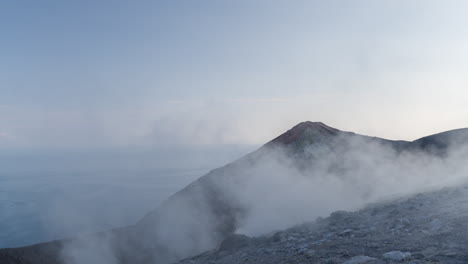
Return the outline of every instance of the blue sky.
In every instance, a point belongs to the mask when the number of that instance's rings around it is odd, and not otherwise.
[[[302,120],[322,121],[334,127],[366,134],[397,139],[411,139],[449,129],[468,126],[467,88],[468,22],[465,11],[468,6],[465,1],[186,1],[7,1],[0,2],[0,148],[33,148],[54,147],[63,148],[147,146],[172,143],[189,145],[262,144]]]

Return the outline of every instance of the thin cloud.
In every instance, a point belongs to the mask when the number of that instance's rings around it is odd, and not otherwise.
[[[262,102],[268,103],[283,102],[287,102],[291,101],[291,99],[283,98],[280,97],[276,98],[272,97],[274,98],[265,97],[267,98],[244,97],[246,98],[237,98],[223,99],[223,101],[241,103],[264,103]]]

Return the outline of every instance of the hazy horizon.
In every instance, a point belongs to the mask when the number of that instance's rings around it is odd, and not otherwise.
[[[126,148],[175,144],[189,147],[193,145],[262,144],[301,121],[320,121],[339,129],[391,139],[411,140],[430,134],[468,126],[466,62],[468,19],[464,13],[467,3],[463,1],[298,1],[285,3],[280,1],[240,1],[232,2],[206,1],[189,3],[152,1],[82,1],[74,3],[61,3],[54,1],[7,1],[0,4],[1,49],[0,76],[0,149],[59,148],[63,149]]]
[[[130,149],[58,150],[44,150],[0,151],[0,232],[0,248],[25,246],[36,243],[76,236],[81,234],[107,230],[113,228],[134,224],[146,214],[176,192],[213,169],[224,165],[253,150],[254,146],[217,146],[219,147],[178,148],[161,150],[157,149]]]

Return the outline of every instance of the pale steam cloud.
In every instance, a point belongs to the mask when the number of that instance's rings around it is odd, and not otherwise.
[[[339,138],[314,138],[315,143],[307,144],[299,153],[294,149],[278,147],[263,149],[220,170],[212,172],[205,178],[190,185],[191,190],[175,198],[157,219],[157,223],[147,222],[145,228],[150,228],[147,234],[156,234],[137,238],[144,244],[150,245],[161,243],[167,251],[174,253],[167,258],[173,260],[197,254],[205,250],[216,248],[220,241],[216,234],[215,223],[220,220],[208,206],[211,202],[203,191],[204,184],[212,184],[221,196],[216,198],[227,202],[230,206],[243,208],[237,216],[236,232],[255,236],[265,234],[328,215],[335,210],[356,210],[367,204],[449,186],[459,186],[468,182],[468,149],[466,145],[454,144],[444,156],[428,151],[397,151],[388,145],[366,138],[348,136]],[[66,259],[73,259],[66,264],[84,264],[92,256],[103,263],[113,263],[115,256],[108,253],[115,249],[110,246],[101,251],[106,244],[101,240],[98,248],[69,245],[64,252]],[[165,262],[164,257],[155,253],[152,260]],[[110,239],[107,245],[114,245],[116,241]]]

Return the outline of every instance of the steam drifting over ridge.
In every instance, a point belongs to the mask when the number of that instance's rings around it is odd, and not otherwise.
[[[24,254],[31,264],[45,260],[49,263],[81,264],[86,263],[168,263],[217,247],[222,240],[233,233],[252,235],[264,234],[327,215],[336,210],[355,210],[368,203],[462,183],[468,179],[467,156],[468,129],[455,130],[423,138],[412,142],[402,141],[393,141],[341,131],[317,122],[303,122],[252,153],[234,162],[210,172],[171,197],[158,208],[151,212],[133,226],[71,240],[58,242],[53,246],[46,244],[0,252],[4,254]],[[33,250],[41,252],[37,258],[28,257]]]

